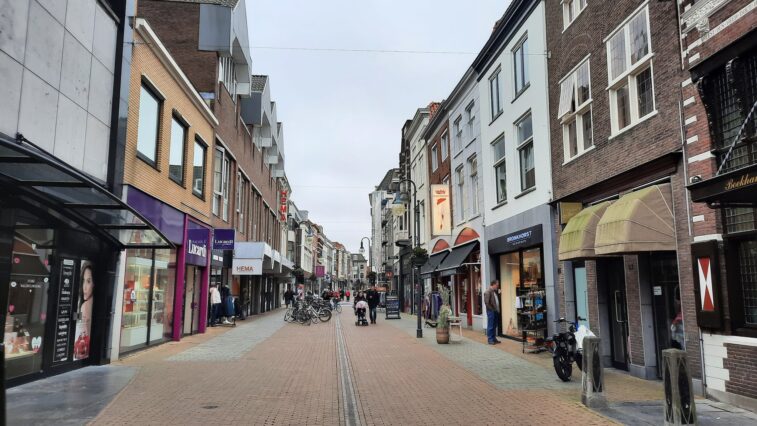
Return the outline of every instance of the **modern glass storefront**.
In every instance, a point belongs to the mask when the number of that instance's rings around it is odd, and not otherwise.
[[[538,246],[503,254],[499,256],[501,295],[501,330],[504,335],[520,339],[524,337],[526,332],[533,332],[543,338],[546,332],[546,298],[543,271],[542,248]]]

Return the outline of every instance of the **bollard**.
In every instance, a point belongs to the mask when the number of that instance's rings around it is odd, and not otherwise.
[[[662,351],[663,359],[663,377],[665,393],[664,409],[665,425],[686,425],[697,424],[696,408],[692,384],[692,380],[689,371],[685,352],[677,349],[667,349]]]
[[[590,408],[604,408],[608,405],[604,393],[604,383],[603,368],[601,362],[601,338],[594,336],[588,336],[583,339],[582,350],[582,393],[581,400],[583,404]]]

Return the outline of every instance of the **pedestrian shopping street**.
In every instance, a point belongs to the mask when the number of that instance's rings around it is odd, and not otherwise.
[[[488,346],[482,333],[465,330],[463,339],[453,335],[450,345],[437,345],[433,329],[426,328],[421,342],[415,337],[415,316],[389,321],[380,316],[377,325],[356,328],[351,307],[347,306],[329,322],[306,326],[283,322],[283,309],[245,320],[235,327],[214,327],[207,333],[142,351],[105,367],[92,367],[13,388],[8,393],[8,424],[205,424],[392,425],[444,424],[613,424],[617,419],[626,424],[660,424],[662,417],[662,385],[658,382],[646,381],[608,370],[606,374],[607,397],[612,409],[597,413],[580,404],[580,376],[574,371],[573,381],[563,384],[552,371],[549,354],[521,354],[519,343],[505,340],[501,345]],[[702,400],[698,404],[700,424],[717,424],[716,417],[732,424],[753,424],[757,417],[742,411]],[[119,389],[105,391],[97,387],[106,382]]]

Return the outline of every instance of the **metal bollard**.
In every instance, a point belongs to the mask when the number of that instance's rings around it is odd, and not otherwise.
[[[691,376],[689,371],[685,352],[677,349],[668,349],[662,351],[663,359],[663,377],[665,393],[664,415],[665,419],[664,425],[686,425],[697,424],[696,408]]]
[[[601,362],[601,338],[594,336],[588,336],[583,339],[582,368],[582,391],[581,400],[584,405],[591,408],[604,408],[608,405],[604,392],[604,381],[603,368]]]

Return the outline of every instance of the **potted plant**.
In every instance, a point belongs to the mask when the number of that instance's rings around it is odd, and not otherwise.
[[[440,308],[438,315],[436,329],[436,338],[438,344],[449,344],[449,318],[452,313],[451,307],[449,305],[449,290],[445,285],[440,285],[439,292],[442,299],[442,305]]]
[[[421,266],[427,262],[428,258],[428,254],[427,250],[421,247],[415,247],[413,250],[411,259],[414,266]]]

